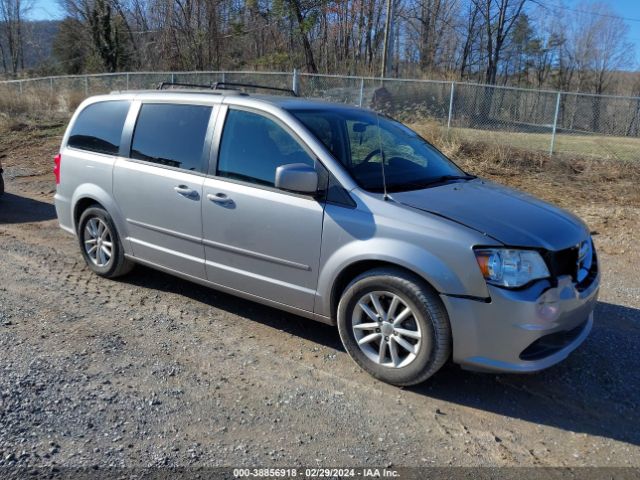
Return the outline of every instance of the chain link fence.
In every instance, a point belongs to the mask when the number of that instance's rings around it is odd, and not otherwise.
[[[315,75],[295,72],[247,72],[213,71],[209,72],[139,72],[50,77],[0,82],[0,115],[7,104],[26,100],[33,103],[32,108],[40,107],[71,112],[84,97],[113,91],[157,88],[162,81],[197,84],[212,84],[217,82],[250,83],[295,90],[301,96],[361,106],[386,113],[412,125],[443,129],[450,135],[464,142],[488,143],[544,152],[629,160],[636,160],[640,155],[640,97],[628,97],[582,94],[482,85],[460,82],[417,80],[328,75]]]

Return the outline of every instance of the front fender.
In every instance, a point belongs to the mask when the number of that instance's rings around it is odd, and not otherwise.
[[[375,209],[383,213],[374,215],[371,209],[360,206],[354,210],[327,205],[325,212],[321,255],[319,267],[315,313],[329,317],[332,315],[332,292],[336,281],[346,269],[358,262],[367,261],[380,261],[401,267],[415,273],[426,281],[441,294],[487,298],[490,294],[478,267],[472,246],[483,243],[487,240],[479,233],[445,219],[413,211],[389,202],[379,202]]]
[[[329,316],[331,311],[331,297],[333,286],[341,273],[352,265],[364,261],[379,261],[396,265],[413,272],[424,279],[440,293],[455,293],[464,291],[464,286],[460,280],[442,260],[424,249],[411,244],[390,239],[375,239],[352,242],[335,251],[331,256],[326,259],[319,273],[317,313]],[[393,256],[388,252],[394,252]]]

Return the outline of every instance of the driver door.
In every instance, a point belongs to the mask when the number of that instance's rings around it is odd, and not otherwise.
[[[316,162],[313,157],[292,133],[276,119],[259,112],[236,108],[228,108],[218,149],[217,164],[213,176],[206,179],[204,184],[202,214],[206,272],[208,281],[307,311],[312,311],[317,284],[324,209],[324,202],[311,196],[285,192],[274,188],[275,171],[278,166],[293,163],[304,163],[315,166]]]

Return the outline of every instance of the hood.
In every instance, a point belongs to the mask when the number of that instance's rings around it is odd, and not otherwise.
[[[575,216],[566,211],[519,191],[481,179],[476,179],[471,181],[451,183],[425,189],[391,194],[392,198],[401,204],[444,217],[474,229],[508,246],[542,248],[552,251],[556,251],[576,245],[589,236],[589,232],[585,224]]]

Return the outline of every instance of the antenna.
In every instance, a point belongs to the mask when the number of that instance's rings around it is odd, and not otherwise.
[[[376,111],[377,129],[377,133],[378,137],[379,147],[381,158],[381,167],[383,187],[383,197],[385,201],[388,201],[390,198],[387,192],[386,178],[385,171],[385,156],[382,141],[380,130],[380,120],[379,122],[380,116]]]

